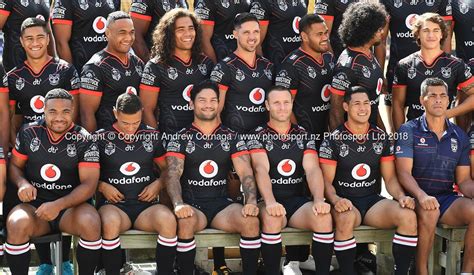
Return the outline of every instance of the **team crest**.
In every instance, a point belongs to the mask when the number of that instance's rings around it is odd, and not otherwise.
[[[462,14],[466,14],[469,10],[469,6],[468,5],[464,3],[460,3],[459,6],[460,11]]]
[[[470,78],[472,76],[470,67],[466,67],[464,74],[466,78]],[[474,62],[474,59],[470,59],[473,60]]]
[[[408,70],[408,76],[410,79],[414,79],[416,76],[416,69],[414,67],[410,67]]]
[[[348,0],[341,0],[339,1],[343,4],[347,4],[348,2]]]
[[[292,0],[292,6],[295,7],[298,5],[298,0]]]
[[[285,11],[288,9],[288,6],[285,0],[278,0],[278,8],[279,6],[280,10]]]
[[[449,67],[443,67],[442,66],[441,71],[443,77],[448,79],[449,78],[451,77],[451,68]]]
[[[271,79],[272,81],[272,74],[271,70],[267,69],[264,69],[264,73],[270,81]]]
[[[268,152],[269,151],[273,150],[273,142],[271,141],[267,141],[266,146],[265,144],[265,148]]]
[[[230,4],[230,1],[228,0],[221,0],[221,4],[224,8],[228,9],[226,8],[229,8]]]
[[[304,149],[303,141],[300,139],[297,140],[297,145],[299,149]]]
[[[245,78],[245,76],[243,72],[239,69],[236,71],[236,79],[239,81],[243,81]]]
[[[16,81],[15,85],[17,90],[22,90],[24,88],[25,82],[24,78],[18,78]]]
[[[115,153],[115,144],[114,144],[110,142],[105,146],[104,153],[109,156]]]
[[[380,155],[382,152],[383,148],[383,144],[381,142],[377,142],[372,144],[373,145],[373,149],[376,154]]]
[[[394,7],[396,8],[400,8],[402,6],[403,0],[394,0]]]
[[[71,157],[75,157],[76,155],[76,149],[75,144],[68,144],[66,149],[67,153],[68,156]]]
[[[59,74],[51,74],[50,73],[49,78],[50,85],[54,86],[58,85],[60,77]]]
[[[228,141],[226,140],[222,141],[221,144],[222,150],[227,152],[230,151],[230,145]]]
[[[321,69],[321,75],[326,75],[327,73],[327,69]]]
[[[349,149],[348,145],[344,144],[343,143],[340,147],[340,150],[339,155],[342,157],[346,157],[348,154],[349,153]]]
[[[20,2],[22,6],[27,7],[29,4],[29,0],[21,0]]]
[[[79,0],[79,5],[82,10],[87,10],[89,7],[88,0]]]
[[[316,73],[315,69],[311,66],[308,66],[307,69],[308,75],[312,78],[314,79],[316,77]]]
[[[362,66],[362,72],[365,78],[370,78],[371,74],[371,73],[368,67],[366,66]]]
[[[202,75],[207,75],[207,68],[205,64],[198,64],[198,68]]]
[[[174,80],[178,77],[178,73],[176,68],[172,67],[171,67],[167,69],[168,77],[173,80]]]
[[[113,68],[112,71],[112,77],[115,81],[119,81],[121,77],[120,73],[117,69]]]
[[[195,150],[195,143],[192,141],[188,141],[186,148],[187,149],[185,149],[188,154],[190,154],[194,152]]]
[[[435,4],[435,0],[425,0],[426,5],[431,7],[432,6]]]
[[[165,11],[168,12],[170,9],[171,11],[171,5],[169,1],[170,0],[163,0],[162,2],[162,6]]]
[[[113,9],[115,9],[114,1],[112,0],[108,0],[106,1],[109,7]]]
[[[36,137],[32,139],[30,143],[30,149],[32,152],[36,152],[38,150],[41,143],[39,139],[39,138]]]
[[[142,142],[143,146],[145,150],[145,151],[149,153],[153,151],[153,145],[151,140],[146,140]]]
[[[456,153],[458,148],[458,142],[455,138],[451,138],[451,149],[453,153]]]

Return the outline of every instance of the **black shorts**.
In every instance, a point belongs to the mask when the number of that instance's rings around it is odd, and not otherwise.
[[[129,200],[125,201],[122,201],[118,203],[112,203],[107,201],[103,201],[100,206],[107,205],[111,205],[115,206],[124,212],[129,218],[131,222],[132,226],[133,226],[136,220],[141,213],[148,208],[158,203],[159,202],[144,202],[136,200]]]
[[[306,203],[311,201],[308,197],[302,196],[296,196],[298,197],[280,198],[276,198],[276,201],[281,204],[282,204],[286,211],[286,216],[288,222],[293,215],[293,214]]]
[[[199,210],[206,216],[207,222],[207,226],[205,227],[209,228],[212,221],[218,213],[233,203],[235,203],[229,198],[216,198],[214,199],[200,199],[188,200],[184,200],[185,203],[190,205]]]
[[[62,217],[66,211],[68,209],[63,209],[65,210],[61,210],[56,218],[50,221],[48,221],[51,231],[50,233],[56,233],[60,232],[59,225]],[[41,199],[36,199],[36,200],[28,202],[25,203],[31,205],[37,209],[38,208],[42,205],[41,204],[48,202],[49,201],[39,200]]]
[[[361,215],[361,222],[363,222],[365,216],[369,209],[373,206],[378,202],[386,198],[382,196],[379,194],[373,194],[375,195],[371,195],[363,197],[354,197],[348,198],[352,203],[359,211]]]
[[[434,196],[437,200],[440,205],[439,210],[440,208],[440,215],[439,217],[440,219],[452,204],[454,201],[462,197],[454,193],[450,193],[448,194],[436,195]]]

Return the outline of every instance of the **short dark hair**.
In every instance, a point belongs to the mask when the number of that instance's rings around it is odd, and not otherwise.
[[[123,11],[117,11],[110,13],[107,18],[107,26],[109,26],[118,20],[123,19],[130,19],[131,21],[131,18],[129,14]]]
[[[317,23],[325,23],[325,22],[324,18],[317,14],[306,14],[306,15],[302,17],[299,23],[299,32],[307,32],[311,25]]]
[[[235,30],[241,27],[242,24],[253,21],[259,23],[259,21],[257,17],[253,14],[246,12],[242,13],[240,13],[235,16],[233,24]]]
[[[438,24],[442,32],[442,37],[440,41],[440,45],[443,45],[448,35],[448,28],[444,20],[440,15],[436,13],[432,13],[428,12],[423,14],[419,16],[413,26],[412,32],[418,46],[421,46],[419,37],[419,33],[421,30],[423,23],[427,21],[437,24]]]
[[[279,85],[274,85],[276,86],[273,86],[267,91],[265,97],[266,95],[266,100],[270,99],[269,98],[269,96],[272,92],[277,91],[287,91],[290,95],[291,97],[291,93],[290,89],[287,88],[283,86]]]
[[[421,83],[420,88],[420,94],[422,98],[428,94],[428,87],[435,86],[443,86],[445,89],[447,93],[448,90],[448,86],[446,82],[439,78],[436,77],[432,78],[427,78]]]
[[[339,25],[338,33],[342,41],[346,47],[356,47],[363,46],[371,40],[379,29],[384,27],[387,22],[388,15],[384,7],[380,3],[358,2],[350,4],[346,11],[344,12],[342,21],[340,27]]]
[[[43,20],[35,17],[29,17],[31,18],[26,18],[22,23],[20,29],[21,35],[23,35],[26,29],[34,27],[41,27],[45,33],[49,34],[49,31],[47,27],[47,23]]]
[[[365,88],[361,86],[353,86],[349,88],[344,94],[343,100],[344,102],[349,104],[350,100],[351,102],[352,96],[353,94],[362,93],[366,94],[369,99],[370,99],[370,97],[369,93],[366,88]]]
[[[123,93],[118,97],[116,102],[115,109],[118,112],[126,114],[135,114],[140,111],[142,110],[142,104],[139,97],[136,95],[132,93]]]
[[[218,85],[213,81],[209,80],[205,80],[195,85],[193,85],[193,87],[191,91],[190,96],[191,101],[194,101],[198,94],[205,89],[209,89],[213,90],[216,94],[218,101],[219,99],[219,90]]]
[[[68,100],[73,101],[73,97],[67,90],[60,88],[57,88],[50,90],[45,96],[44,102],[46,106],[46,104],[49,100],[56,99],[64,99]]]

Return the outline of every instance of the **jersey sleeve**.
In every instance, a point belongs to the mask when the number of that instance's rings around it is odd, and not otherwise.
[[[452,5],[450,0],[441,0],[437,13],[442,16],[445,21],[448,21],[453,20],[452,13]]]
[[[100,166],[100,159],[99,146],[89,138],[83,138],[85,139],[78,142],[77,143],[78,147],[81,147],[78,151],[78,166],[81,167],[90,167],[99,168]]]
[[[71,95],[75,95],[79,93],[80,85],[81,85],[79,76],[77,71],[73,65],[69,63],[69,67],[66,72],[65,77],[66,81],[64,89],[65,89],[70,92]]]
[[[0,14],[4,16],[9,16],[13,8],[13,1],[11,0],[0,0]]]
[[[470,85],[474,82],[474,78],[470,69],[470,67],[461,60],[460,61],[460,66],[458,66],[457,75],[457,82],[458,84],[457,89],[460,90]]]
[[[296,95],[297,93],[297,89],[299,84],[299,80],[297,72],[295,66],[290,62],[283,62],[281,65],[279,70],[275,78],[275,85],[283,86],[284,87],[288,89],[290,89],[292,95]]]
[[[164,147],[161,139],[161,136],[158,131],[154,131],[156,132],[153,132],[152,139],[154,138],[156,139],[155,135],[160,137],[158,140],[152,140],[154,143],[154,160],[158,160],[159,161],[165,158],[166,151]]]
[[[402,157],[407,158],[413,158],[414,156],[414,147],[413,149],[414,144],[413,129],[407,124],[409,123],[406,123],[402,125],[397,133],[399,138],[396,139],[395,146],[395,156],[398,158]]]
[[[13,75],[12,71],[11,71],[7,73],[6,74],[6,86],[10,87],[12,88],[8,90],[9,94],[9,105],[15,105],[15,109],[16,108],[18,107],[16,103],[18,99],[18,92],[16,88],[15,89],[15,84],[16,80]]]
[[[319,150],[319,159],[320,163],[331,165],[337,165],[338,157],[337,159],[338,152],[336,151],[336,147],[333,140],[334,134],[331,134],[329,138],[325,138],[321,144]]]
[[[54,5],[52,11],[52,23],[54,24],[73,25],[73,10],[72,1],[54,1]]]
[[[471,129],[468,134],[469,135],[470,151],[470,155],[474,155],[474,128],[471,127]]]
[[[203,62],[206,67],[206,77],[208,77],[209,78],[212,71],[215,65],[213,61],[209,58],[206,56],[204,56],[204,58]]]
[[[387,161],[391,161],[395,160],[394,151],[394,143],[392,139],[385,133],[381,133],[384,137],[383,143],[383,147],[382,154],[380,161],[382,162]]]
[[[259,21],[260,25],[268,26],[270,22],[271,10],[271,9],[268,4],[268,1],[264,0],[253,0],[250,6],[250,13],[255,15]]]
[[[211,73],[210,79],[218,84],[220,90],[222,90],[227,91],[230,85],[231,81],[231,74],[227,64],[223,62],[219,62],[214,68]]]
[[[246,142],[245,141],[242,136],[235,133],[235,134],[232,135],[232,139],[230,142],[231,148],[230,153],[231,151],[231,157],[233,158],[238,157],[242,155],[249,154],[249,153]],[[220,142],[228,142],[224,140]]]
[[[252,154],[253,153],[265,152],[266,154],[266,150],[264,147],[264,139],[263,141],[264,135],[260,134],[261,127],[258,127],[257,130],[253,131],[249,136],[247,142],[247,147],[248,151]]]
[[[3,149],[3,148],[4,147],[0,146],[0,165],[4,165],[6,164],[6,160],[5,155]]]
[[[459,135],[458,134],[461,145],[461,152],[460,157],[458,161],[457,166],[469,166],[471,165],[470,160],[470,142],[468,137],[463,131],[462,134]]]
[[[334,0],[316,0],[314,11],[315,13],[321,16],[327,21],[333,21],[334,19],[335,11],[334,4]]]
[[[2,64],[0,64],[0,77],[1,81],[0,86],[0,94],[3,93],[7,93],[9,92],[8,87],[8,76],[5,72],[4,68]]]
[[[196,15],[200,20],[201,24],[214,26],[215,24],[215,19],[217,10],[216,9],[213,0],[195,0],[194,3],[194,12]]]
[[[16,138],[15,145],[13,150],[13,154],[21,159],[26,160],[28,159],[28,154],[27,147],[28,143],[26,131],[25,127],[22,127],[18,132],[16,136]]]
[[[166,149],[166,156],[171,156],[183,159],[185,158],[185,151],[186,145],[184,142],[184,134],[182,139],[181,137],[182,136],[178,134],[175,138],[171,139],[167,144]]]
[[[334,72],[331,84],[331,93],[334,94],[338,95],[343,96],[348,89],[352,86],[356,85],[357,81],[357,79],[353,71],[346,67],[341,66],[337,66],[334,71]]]
[[[81,76],[81,81],[80,94],[90,95],[95,96],[101,96],[104,88],[104,80],[101,72],[99,67],[92,63],[85,64]]]
[[[140,86],[140,89],[149,91],[154,92],[159,92],[160,90],[161,84],[161,80],[159,72],[158,66],[159,65],[154,62],[150,61],[148,61],[144,68],[142,75]]]
[[[139,19],[150,22],[152,21],[152,14],[154,6],[153,6],[155,1],[151,0],[133,0],[131,5],[130,8],[130,12],[129,12],[131,17]]]
[[[394,77],[393,81],[392,88],[402,87],[407,86],[407,82],[408,72],[405,64],[398,62],[395,68],[394,73]]]

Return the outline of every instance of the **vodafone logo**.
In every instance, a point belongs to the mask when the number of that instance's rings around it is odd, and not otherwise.
[[[43,15],[39,14],[35,17],[38,19],[45,21],[45,17]]]
[[[411,14],[407,16],[405,20],[405,23],[408,29],[412,30],[413,29],[413,25],[414,25],[419,16],[418,14]]]
[[[218,172],[218,165],[212,160],[204,160],[199,167],[199,171],[202,176],[206,178],[211,178],[215,177]]]
[[[37,113],[41,113],[40,114],[44,113],[44,97],[39,95],[32,97],[30,101],[30,105],[31,109]]]
[[[363,180],[367,179],[370,175],[371,171],[370,166],[364,163],[363,163],[355,166],[352,170],[351,174],[354,179],[359,180]]]
[[[106,26],[106,20],[104,17],[100,16],[99,16],[94,19],[92,26],[95,32],[99,34],[103,34],[105,32]]]
[[[277,166],[277,171],[283,176],[291,176],[295,172],[296,166],[295,162],[293,160],[289,159],[282,159]]]
[[[137,95],[137,91],[135,87],[129,86],[126,88],[126,93],[131,94]]]
[[[383,85],[383,80],[382,78],[378,78],[377,82],[376,93],[378,96],[381,93]]]
[[[191,84],[187,86],[186,86],[182,93],[183,98],[188,102],[191,100],[190,95],[191,95],[191,91],[193,87],[193,85]]]
[[[140,168],[141,168],[139,164],[135,162],[127,162],[123,164],[122,164],[119,170],[120,170],[121,173],[127,176],[132,176],[139,172]]]
[[[250,92],[249,97],[250,101],[253,103],[258,105],[263,103],[265,99],[265,91],[261,88],[255,88]]]
[[[330,89],[331,85],[329,84],[325,84],[327,85],[324,85],[321,91],[321,97],[324,102],[328,102],[330,99]]]
[[[301,19],[301,17],[297,16],[293,19],[292,26],[292,27],[295,33],[299,34],[299,23]]]
[[[40,172],[41,177],[46,181],[50,182],[54,182],[58,180],[59,179],[61,175],[61,171],[60,170],[56,165],[52,164],[46,164],[41,167]]]

